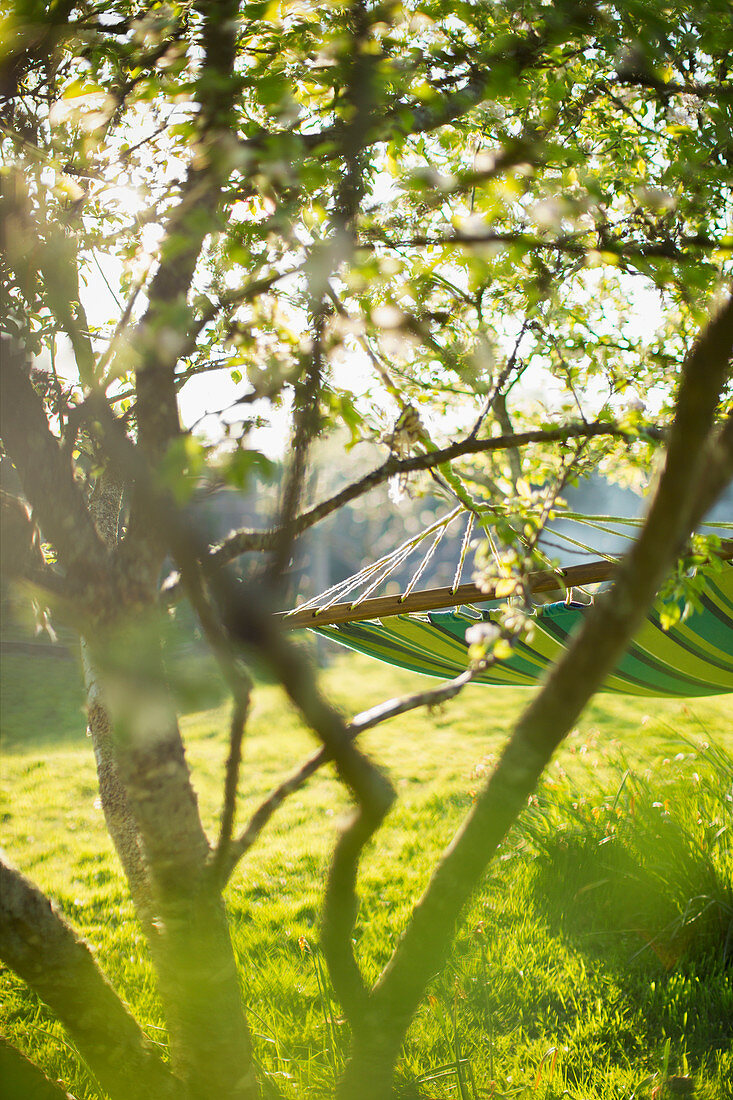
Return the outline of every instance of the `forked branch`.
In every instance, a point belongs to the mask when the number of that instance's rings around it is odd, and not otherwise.
[[[495,770],[439,864],[398,945],[370,995],[370,1011],[354,1041],[353,1054],[342,1081],[341,1095],[350,1099],[386,1097],[390,1093],[391,1071],[403,1038],[432,973],[439,968],[460,913],[480,881],[489,860],[521,810],[552,755],[572,727],[587,702],[613,668],[644,617],[647,608],[692,527],[699,490],[706,477],[706,445],[714,431],[714,418],[719,395],[730,372],[729,360],[733,346],[733,298],[729,301],[704,331],[686,361],[664,469],[639,539],[618,567],[613,590],[590,607],[581,628],[518,723]]]
[[[224,870],[227,878],[232,874],[238,862],[253,846],[276,811],[290,795],[303,786],[320,768],[332,759],[324,748],[320,748],[278,784],[262,802],[250,819],[246,827],[231,845]],[[392,718],[399,716],[417,708],[437,706],[453,698],[481,672],[488,668],[489,662],[484,662],[479,666],[468,669],[452,679],[433,688],[381,703],[355,716],[347,726],[353,738]]]

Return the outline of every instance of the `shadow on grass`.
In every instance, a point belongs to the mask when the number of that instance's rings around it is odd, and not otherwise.
[[[0,684],[0,742],[3,752],[21,753],[84,742],[86,725],[84,689],[80,661],[69,651],[65,659],[40,653],[5,651],[3,657]]]
[[[729,1049],[733,1034],[733,850],[730,846],[732,757],[720,747],[704,745],[696,753],[680,753],[666,774],[644,779],[621,766],[615,791],[578,794],[569,785],[542,790],[522,825],[533,859],[531,890],[532,904],[551,934],[562,937],[575,949],[610,971],[631,1000],[644,1005],[649,1034],[683,1036],[690,1053]]]

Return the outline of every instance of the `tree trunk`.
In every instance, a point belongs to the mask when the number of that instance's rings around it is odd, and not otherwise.
[[[393,1071],[401,1048],[403,1031],[400,1027],[394,1027],[392,1021],[375,1014],[367,1014],[359,1031],[354,1033],[348,1060],[336,1091],[337,1100],[390,1100],[393,1096]]]
[[[150,879],[145,861],[140,834],[133,819],[125,789],[120,780],[115,757],[112,728],[108,712],[102,701],[100,686],[94,670],[86,641],[82,639],[81,648],[87,695],[88,731],[93,746],[101,801],[107,827],[129,885],[135,908],[149,942],[155,938],[154,911]]]
[[[192,1100],[244,1100],[259,1094],[252,1067],[251,1047],[225,909],[219,894],[211,890],[206,870],[210,849],[199,816],[179,730],[167,688],[155,609],[136,614],[134,623],[123,621],[106,636],[82,641],[89,719],[105,818],[126,875],[137,911],[147,935],[166,1016],[173,1064]],[[97,481],[89,506],[100,538],[110,547],[117,545],[122,485],[106,470]],[[146,560],[152,563],[147,580],[150,605],[154,605],[158,550],[149,544]]]
[[[259,1094],[251,1059],[251,1044],[224,904],[208,873],[210,849],[200,818],[177,722],[166,685],[154,612],[112,630],[102,643],[98,637],[89,642],[90,662],[98,672],[104,695],[104,708],[89,715],[95,721],[97,758],[110,767],[100,769],[109,799],[121,791],[140,839],[140,863],[134,848],[126,847],[126,869],[134,875],[143,867],[151,883],[149,896],[146,882],[130,884],[143,903],[142,918],[150,912],[151,948],[168,1027],[173,1067],[186,1086],[189,1100],[250,1100]],[[126,828],[126,819],[108,808],[118,830]],[[108,713],[112,726],[102,730]]]

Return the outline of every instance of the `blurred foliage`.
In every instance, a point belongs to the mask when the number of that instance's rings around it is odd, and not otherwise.
[[[154,338],[180,352],[176,372],[183,401],[193,378],[212,373],[224,398],[196,427],[203,439],[175,441],[160,474],[183,502],[203,476],[242,489],[267,467],[269,453],[256,429],[281,420],[308,368],[313,346],[311,303],[317,286],[327,309],[318,432],[345,429],[349,448],[364,440],[395,448],[394,425],[407,407],[419,411],[422,426],[412,449],[445,442],[480,421],[480,435],[587,419],[617,421],[629,435],[495,452],[457,463],[462,481],[446,471],[439,492],[465,494],[489,515],[497,540],[514,544],[532,517],[532,487],[559,489],[595,469],[640,489],[646,485],[656,443],[646,428],[669,422],[682,358],[732,272],[733,86],[729,75],[733,36],[728,0],[706,0],[697,6],[629,0],[473,4],[428,0],[368,4],[366,34],[354,37],[348,4],[285,0],[242,4],[237,29],[237,61],[231,78],[200,69],[203,18],[187,3],[138,4],[129,0],[47,5],[25,0],[7,6],[0,26],[3,108],[0,136],[4,259],[0,306],[3,325],[39,356],[37,382],[60,431],[67,425],[85,387],[100,387],[134,431],[137,366],[145,351],[132,336],[161,256],[175,256],[204,225],[206,240],[187,299],[165,306]],[[209,166],[223,182],[214,221],[188,197],[187,176]],[[359,176],[350,242],[339,241],[339,210],[354,163]],[[203,123],[200,103],[214,103],[219,80],[235,95],[232,111]],[[346,134],[358,114],[358,149],[349,151]],[[79,459],[94,448],[78,440]]]

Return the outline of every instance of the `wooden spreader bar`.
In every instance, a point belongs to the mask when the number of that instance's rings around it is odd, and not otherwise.
[[[324,610],[310,609],[279,614],[278,618],[285,629],[314,627],[369,620],[398,614],[429,611],[466,604],[482,603],[496,598],[495,591],[497,585],[504,582],[498,578],[488,590],[483,590],[472,584],[463,584],[454,589],[447,587],[415,592],[405,597],[398,595],[369,598],[357,603],[349,602],[336,603]],[[612,561],[603,560],[578,564],[563,569],[540,571],[529,575],[530,592],[564,591],[570,588],[606,581],[612,577],[616,564]],[[721,544],[720,556],[727,560],[733,559],[733,541]]]
[[[447,587],[415,592],[405,597],[394,595],[364,599],[355,606],[352,602],[335,603],[325,610],[309,609],[301,612],[297,611],[280,617],[284,628],[314,627],[365,620],[412,612],[420,612],[461,605],[484,602],[497,598],[494,594],[495,585],[486,590],[468,582],[454,589]],[[615,562],[597,561],[569,567],[563,570],[537,572],[529,576],[531,592],[542,592],[599,582],[610,578],[615,567]],[[502,583],[499,578],[495,584]]]

